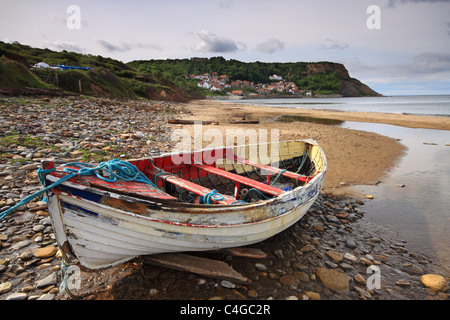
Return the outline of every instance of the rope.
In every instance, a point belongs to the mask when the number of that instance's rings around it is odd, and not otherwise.
[[[212,191],[208,193],[203,197],[200,199],[202,200],[204,204],[211,204],[211,200],[214,201],[220,201],[224,199],[224,196],[216,191],[214,188]]]
[[[62,178],[56,182],[49,186],[44,188],[37,192],[23,199],[18,203],[14,206],[0,213],[0,221],[4,219],[7,215],[11,214],[14,210],[23,205],[26,204],[35,198],[41,195],[47,191],[55,187],[63,182],[68,180],[76,176],[76,173],[72,173]],[[42,175],[42,171],[54,171],[54,169],[49,169],[51,170],[38,170],[38,176]]]
[[[19,207],[29,202],[47,191],[72,178],[76,176],[96,175],[98,178],[108,182],[114,182],[118,179],[126,181],[136,181],[149,184],[157,188],[144,174],[137,169],[137,167],[128,162],[115,159],[109,161],[103,162],[96,166],[88,163],[76,162],[68,163],[62,167],[77,167],[80,169],[64,168],[63,171],[69,174],[61,178],[56,182],[33,194],[23,199],[14,206],[0,213],[0,221]],[[45,170],[43,169],[37,169],[38,177],[42,185],[45,185],[45,175],[56,170],[55,168]],[[109,177],[109,179],[99,174],[100,170],[106,171]]]
[[[69,163],[63,166],[66,167],[71,166],[80,168],[78,169],[66,168],[62,170],[65,172],[76,172],[79,176],[92,175],[96,175],[100,179],[104,181],[111,182],[115,182],[119,179],[126,181],[135,181],[149,184],[156,188],[158,187],[148,178],[135,166],[129,162],[123,161],[117,159],[113,159],[105,162],[101,162],[98,166],[94,166],[88,163],[76,162]],[[109,177],[108,179],[97,172],[101,170],[106,171]]]

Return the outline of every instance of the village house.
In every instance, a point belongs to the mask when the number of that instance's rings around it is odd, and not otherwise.
[[[206,90],[221,91],[233,89],[242,89],[247,88],[255,90],[259,94],[272,94],[277,93],[300,94],[304,93],[304,91],[299,89],[293,81],[285,82],[281,76],[275,74],[269,77],[270,80],[278,82],[265,83],[256,83],[245,80],[234,80],[229,83],[229,77],[226,75],[220,75],[216,72],[210,73],[205,73],[197,75],[192,74],[185,77],[192,79],[198,79],[197,86],[206,89]],[[234,90],[231,94],[238,95],[243,95],[243,90]]]

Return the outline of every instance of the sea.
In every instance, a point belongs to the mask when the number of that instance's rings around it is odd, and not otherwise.
[[[400,143],[407,147],[406,153],[388,173],[387,177],[377,185],[368,185],[354,186],[355,190],[374,195],[374,199],[366,201],[364,208],[367,219],[394,232],[407,249],[427,254],[448,273],[450,272],[450,130],[419,129],[383,124],[345,121],[335,124],[345,128],[376,133],[398,139]],[[263,106],[362,112],[372,112],[450,117],[450,95],[430,95],[428,96],[403,96],[344,98],[306,98],[237,100],[236,103]]]

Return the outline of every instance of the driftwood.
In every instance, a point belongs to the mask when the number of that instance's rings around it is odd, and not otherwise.
[[[210,121],[192,120],[172,119],[169,119],[168,122],[170,124],[201,124],[205,125],[212,124],[219,124],[218,122],[214,121]]]
[[[142,257],[143,262],[149,264],[172,269],[189,272],[215,278],[223,279],[240,282],[241,283],[247,283],[251,281],[249,279],[237,272],[231,267],[225,263],[220,261],[199,257],[181,253],[168,253],[166,254],[160,254],[145,256]]]

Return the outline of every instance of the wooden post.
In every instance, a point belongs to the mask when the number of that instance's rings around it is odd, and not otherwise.
[[[55,83],[58,88],[59,88],[59,81],[58,74],[59,73],[55,72]]]
[[[80,79],[78,82],[79,86],[79,88],[80,94],[82,92],[81,81]]]

